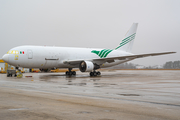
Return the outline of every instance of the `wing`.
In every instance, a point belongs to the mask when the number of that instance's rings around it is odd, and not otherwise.
[[[144,57],[155,56],[168,54],[172,54],[177,52],[164,52],[162,53],[157,53],[143,54],[136,55],[122,56],[116,57],[102,58],[85,60],[81,59],[83,60],[71,60],[63,61],[64,64],[75,65],[79,65],[80,62],[85,61],[90,61],[99,65],[100,65],[106,62],[110,63],[115,61],[116,60],[128,60],[126,61],[131,60],[138,58],[142,58]]]

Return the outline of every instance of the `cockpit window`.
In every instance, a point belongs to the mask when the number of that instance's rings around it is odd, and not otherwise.
[[[6,53],[8,54],[19,54],[19,51],[15,50],[11,50]]]

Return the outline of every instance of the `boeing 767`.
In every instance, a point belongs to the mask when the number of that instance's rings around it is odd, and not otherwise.
[[[176,53],[174,52],[153,53],[147,54],[135,54],[131,53],[132,48],[133,44],[136,34],[138,23],[133,23],[133,24],[122,40],[122,42],[114,49],[107,49],[85,48],[63,47],[38,46],[21,46],[10,49],[2,58],[4,61],[11,65],[15,66],[16,68],[20,67],[29,68],[38,68],[41,70],[49,70],[57,68],[69,68],[65,75],[76,75],[76,71],[70,71],[74,68],[78,68],[82,72],[90,72],[90,76],[98,76],[101,74],[97,69],[109,67],[113,66],[129,61],[133,60],[137,58],[141,58],[150,56],[154,56],[167,54]]]

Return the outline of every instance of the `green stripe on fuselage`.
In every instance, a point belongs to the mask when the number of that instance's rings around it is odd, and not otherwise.
[[[101,58],[105,58],[109,53],[113,51],[114,50],[108,49],[104,49],[100,51],[92,50],[91,53],[95,53],[96,54]]]

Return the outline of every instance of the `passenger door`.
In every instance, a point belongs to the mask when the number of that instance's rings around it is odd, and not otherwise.
[[[28,54],[28,59],[33,59],[33,54],[32,50],[27,50]]]

